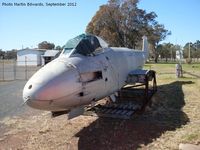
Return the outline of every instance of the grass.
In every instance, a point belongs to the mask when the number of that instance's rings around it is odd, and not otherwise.
[[[2,60],[0,58],[0,63],[1,65],[6,64],[13,64],[17,62],[13,59],[10,59],[6,60],[8,59]]]
[[[186,141],[191,141],[195,140],[199,138],[199,133],[191,133],[193,134],[189,134],[182,138],[185,138]]]
[[[144,66],[146,69],[150,69],[156,70],[157,73],[158,87],[159,85],[157,94],[153,98],[153,105],[150,114],[152,113],[154,116],[154,118],[158,117],[157,120],[168,125],[175,127],[175,129],[171,131],[168,131],[161,136],[158,140],[149,145],[151,148],[152,144],[154,148],[165,149],[177,149],[177,145],[180,143],[187,143],[200,144],[200,98],[200,77],[198,77],[200,74],[200,64],[183,64],[183,70],[186,72],[183,74],[183,78],[175,78],[175,64],[148,64]],[[154,146],[162,144],[162,148]],[[160,120],[159,116],[163,116]],[[160,142],[161,138],[164,142]]]

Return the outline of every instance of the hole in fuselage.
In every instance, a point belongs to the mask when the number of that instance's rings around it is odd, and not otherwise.
[[[106,77],[105,79],[106,83],[108,80]]]
[[[32,85],[29,85],[28,89],[31,89],[32,87]]]
[[[97,71],[93,72],[89,72],[83,73],[80,74],[82,82],[90,82],[98,80],[103,78],[102,75],[102,71]]]
[[[80,97],[84,96],[84,94],[85,93],[81,92],[79,94]]]

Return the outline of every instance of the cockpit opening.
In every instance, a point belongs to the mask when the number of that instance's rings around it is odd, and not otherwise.
[[[104,48],[109,46],[108,45],[104,40],[103,40],[99,37],[89,34],[82,34],[74,38],[69,40],[64,47],[63,54],[68,54],[72,55],[79,54],[85,56],[92,56],[97,54],[103,52]]]

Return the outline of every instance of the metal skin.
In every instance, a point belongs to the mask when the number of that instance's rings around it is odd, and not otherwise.
[[[147,39],[146,37],[143,37],[143,50],[136,50],[125,48],[108,47],[103,49],[103,52],[97,54],[93,56],[73,55],[62,55],[53,61],[42,67],[39,71],[34,74],[26,84],[23,91],[23,98],[26,104],[33,108],[50,111],[57,111],[70,110],[77,107],[89,104],[93,101],[97,101],[107,96],[111,95],[122,88],[126,84],[126,80],[129,73],[130,72],[136,69],[142,68],[148,56]]]

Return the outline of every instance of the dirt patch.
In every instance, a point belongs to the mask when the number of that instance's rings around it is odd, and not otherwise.
[[[66,116],[61,116],[57,118],[51,119],[48,113],[43,115],[30,117],[29,119],[24,120],[19,118],[7,119],[3,121],[7,126],[10,130],[4,133],[0,140],[0,144],[2,149],[63,149],[84,149],[88,150],[97,149],[130,149],[143,148],[158,138],[168,130],[174,130],[174,128],[169,127],[152,123],[147,123],[139,119],[131,120],[124,120],[104,118],[100,118],[81,116],[76,118],[69,121],[66,120]]]

